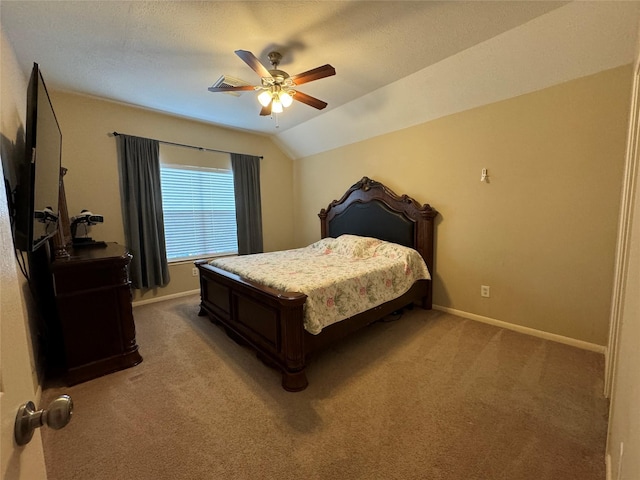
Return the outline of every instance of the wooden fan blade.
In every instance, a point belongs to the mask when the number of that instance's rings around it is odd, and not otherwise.
[[[336,74],[335,68],[328,64],[293,76],[292,75],[291,79],[295,85],[300,85],[312,81],[334,75]]]
[[[262,64],[254,54],[249,51],[241,50],[236,50],[235,53],[251,68],[262,78],[263,77],[271,78],[272,76],[269,72],[267,68]]]
[[[313,107],[320,110],[325,108],[329,104],[316,98],[303,93],[298,91],[296,91],[292,98],[300,102],[304,103]]]
[[[271,115],[272,107],[272,102],[273,104],[272,100],[267,106],[262,108],[260,112],[260,116],[267,116]]]
[[[251,86],[222,86],[220,87],[210,87],[209,86],[208,91],[213,92],[223,92],[244,91],[255,90],[255,87]]]

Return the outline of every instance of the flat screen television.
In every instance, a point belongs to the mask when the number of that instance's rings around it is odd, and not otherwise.
[[[25,251],[35,251],[56,233],[58,227],[60,175],[62,144],[62,134],[44,81],[38,64],[34,63],[27,91],[27,105],[25,135],[25,157],[21,170],[19,183],[16,190],[15,244],[18,249]]]

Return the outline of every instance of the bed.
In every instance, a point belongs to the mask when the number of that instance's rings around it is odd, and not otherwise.
[[[432,306],[432,280],[424,278],[415,281],[405,293],[367,310],[351,314],[345,319],[322,327],[319,333],[311,333],[305,326],[306,295],[300,292],[280,290],[211,264],[206,259],[195,262],[199,271],[201,296],[200,315],[209,317],[212,322],[223,327],[231,338],[254,349],[261,360],[282,372],[282,387],[289,392],[302,391],[308,384],[305,369],[308,360],[313,353],[330,345],[361,328],[405,307],[417,304],[426,310]],[[360,181],[350,187],[341,199],[332,201],[327,208],[320,211],[321,239],[328,240],[354,236],[376,239],[416,250],[424,260],[432,279],[434,246],[434,220],[438,212],[427,204],[422,205],[407,195],[399,196],[380,182],[364,177]]]

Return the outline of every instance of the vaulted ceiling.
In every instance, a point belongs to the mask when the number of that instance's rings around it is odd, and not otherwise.
[[[0,8],[1,28],[11,43],[26,76],[34,62],[39,63],[49,88],[99,97],[215,124],[270,135],[294,158],[301,157],[428,120],[631,62],[634,58],[640,2],[450,1],[228,1],[2,1]],[[223,74],[257,85],[260,77],[233,53],[237,49],[250,50],[269,68],[268,53],[276,49],[284,56],[279,68],[293,75],[327,63],[334,66],[338,74],[300,86],[301,91],[327,102],[328,107],[320,111],[297,101],[276,119],[260,116],[254,91],[237,96],[206,91]]]

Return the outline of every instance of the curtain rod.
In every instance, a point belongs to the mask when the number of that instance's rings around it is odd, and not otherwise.
[[[233,152],[221,150],[213,149],[205,147],[201,147],[184,144],[166,141],[153,139],[161,143],[171,145],[188,148],[196,149],[202,151],[207,151],[220,153],[237,154],[237,152]],[[117,136],[122,135],[116,131],[112,132],[113,136]],[[263,159],[263,156],[258,156],[258,158]],[[249,155],[247,154],[241,154],[244,155]],[[249,156],[254,156],[253,154]]]

